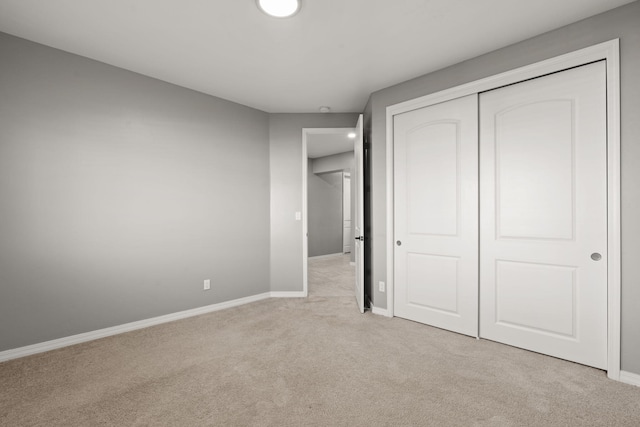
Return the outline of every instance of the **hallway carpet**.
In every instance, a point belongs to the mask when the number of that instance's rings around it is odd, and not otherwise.
[[[358,313],[353,296],[347,292],[351,285],[338,279],[351,277],[351,267],[345,257],[311,262],[310,275],[311,296],[305,299],[272,299],[81,344],[0,364],[0,426],[443,426],[640,426],[640,388],[610,381],[602,371],[488,341],[471,338],[396,318]]]

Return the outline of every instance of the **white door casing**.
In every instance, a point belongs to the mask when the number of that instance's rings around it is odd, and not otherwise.
[[[394,311],[397,316],[476,337],[478,332],[478,148],[477,94],[461,98],[394,116],[395,224],[395,304]]]
[[[356,269],[355,278],[355,294],[358,307],[361,313],[364,313],[364,208],[364,182],[363,159],[363,114],[359,115],[355,130],[356,136],[354,140],[354,169],[352,179],[354,179],[354,189],[355,211],[352,216],[355,240],[354,245]]]
[[[480,250],[480,337],[489,339],[603,369],[607,367],[607,187],[606,76],[605,63],[602,61],[480,94],[480,217],[481,229]]]
[[[607,156],[607,225],[608,233],[606,262],[607,266],[607,375],[610,379],[621,381],[620,359],[621,343],[621,237],[620,170],[620,72],[619,39],[611,40],[478,80],[389,106],[386,110],[386,190],[387,197],[386,222],[386,261],[387,299],[386,310],[377,309],[377,312],[394,317],[394,248],[395,244],[393,224],[394,223],[393,117],[398,114],[447,101],[471,94],[479,93],[602,60],[606,62]]]

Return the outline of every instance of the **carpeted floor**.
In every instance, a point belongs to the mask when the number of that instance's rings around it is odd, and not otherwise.
[[[487,341],[470,338],[401,319],[358,313],[351,290],[352,269],[346,257],[311,261],[309,299],[274,299],[174,322],[0,364],[0,426],[207,426],[549,426],[640,426],[640,388],[610,381],[602,371]]]

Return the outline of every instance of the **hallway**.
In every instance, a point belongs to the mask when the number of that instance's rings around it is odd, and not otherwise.
[[[355,275],[355,266],[350,264],[350,254],[344,254],[339,256],[322,258],[309,258],[308,263],[308,275],[309,297],[319,296],[326,297],[353,297],[355,303],[354,287]]]

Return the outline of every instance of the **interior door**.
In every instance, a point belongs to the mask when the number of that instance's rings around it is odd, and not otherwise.
[[[354,245],[355,255],[356,270],[355,279],[355,294],[358,307],[361,313],[364,313],[364,209],[364,182],[363,159],[363,116],[359,115],[355,130],[356,136],[354,143],[354,171],[352,179],[354,179],[354,189],[355,211],[352,217],[354,224],[355,247]]]
[[[474,94],[394,116],[394,232],[396,243],[394,254],[394,312],[397,316],[476,337],[478,333],[478,144],[477,95]]]
[[[480,331],[481,337],[600,368],[607,368],[607,252],[606,79],[604,62],[598,62],[480,94],[480,178],[481,258]]]

